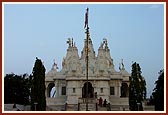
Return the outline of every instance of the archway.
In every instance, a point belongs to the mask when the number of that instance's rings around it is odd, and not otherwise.
[[[94,94],[94,88],[93,88],[91,83],[89,81],[88,84],[88,96],[89,98],[93,98]],[[87,89],[87,82],[86,82],[83,87],[82,90],[82,98],[86,98],[87,96],[87,91],[86,93]]]
[[[122,83],[121,90],[121,97],[128,97],[128,87],[127,83]]]
[[[56,91],[57,90],[53,90],[55,89],[55,84],[53,83],[49,83],[48,87],[47,88],[47,97],[53,97],[55,95]]]

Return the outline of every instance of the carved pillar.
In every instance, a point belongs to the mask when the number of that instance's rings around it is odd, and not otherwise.
[[[60,96],[59,95],[59,89],[58,80],[56,80],[54,81],[55,85],[56,93],[56,97]]]
[[[122,83],[118,82],[118,95],[120,98],[121,94],[121,84]]]

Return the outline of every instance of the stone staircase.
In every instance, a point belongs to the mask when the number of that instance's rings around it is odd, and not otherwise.
[[[96,105],[93,103],[88,103],[88,111],[96,111]],[[84,104],[80,104],[79,107],[79,111],[86,111],[86,103],[82,103]]]
[[[86,111],[86,102],[88,102],[88,111],[96,111],[97,109],[97,99],[93,98],[86,98],[88,99],[84,98],[79,98],[78,101],[78,110],[81,111]]]
[[[107,107],[102,107],[98,106],[98,111],[107,111]]]
[[[67,104],[66,107],[66,109],[64,110],[69,111],[78,111],[78,105],[76,104]]]
[[[106,105],[106,107],[105,107],[98,105],[98,100],[95,98],[88,98],[88,111],[109,111],[112,109],[108,107],[110,107],[110,105]],[[86,98],[79,98],[79,99],[78,103],[79,102],[78,106],[78,110],[81,111],[86,111]]]

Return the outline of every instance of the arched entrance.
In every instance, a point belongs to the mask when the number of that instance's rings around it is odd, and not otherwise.
[[[91,83],[89,81],[88,84],[88,96],[89,98],[93,98],[94,94],[94,88],[93,88]],[[83,87],[82,90],[82,98],[86,98],[87,96],[87,91],[86,93],[87,89],[87,82],[86,82]]]
[[[128,87],[127,83],[122,83],[121,90],[121,97],[128,97]]]
[[[54,89],[55,89],[55,84],[53,83],[49,83],[48,87],[47,88],[47,97],[54,97],[54,96],[56,92]],[[52,90],[53,93],[51,93]],[[52,95],[51,96],[51,94],[52,94]]]

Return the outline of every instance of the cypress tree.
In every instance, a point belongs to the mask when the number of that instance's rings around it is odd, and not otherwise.
[[[32,73],[33,75],[33,81],[31,91],[31,109],[34,110],[41,111],[45,111],[46,109],[46,104],[45,89],[45,68],[43,64],[40,59],[36,58],[36,59],[33,69]]]
[[[164,111],[164,70],[160,70],[159,74],[160,74],[157,81],[155,82],[156,86],[154,89],[154,91],[152,95],[153,95],[155,108],[156,111]]]
[[[132,71],[130,79],[129,92],[129,107],[131,111],[143,110],[142,102],[146,97],[146,82],[144,78],[142,77],[141,72],[142,74],[140,66],[135,62],[136,63],[132,64]]]

